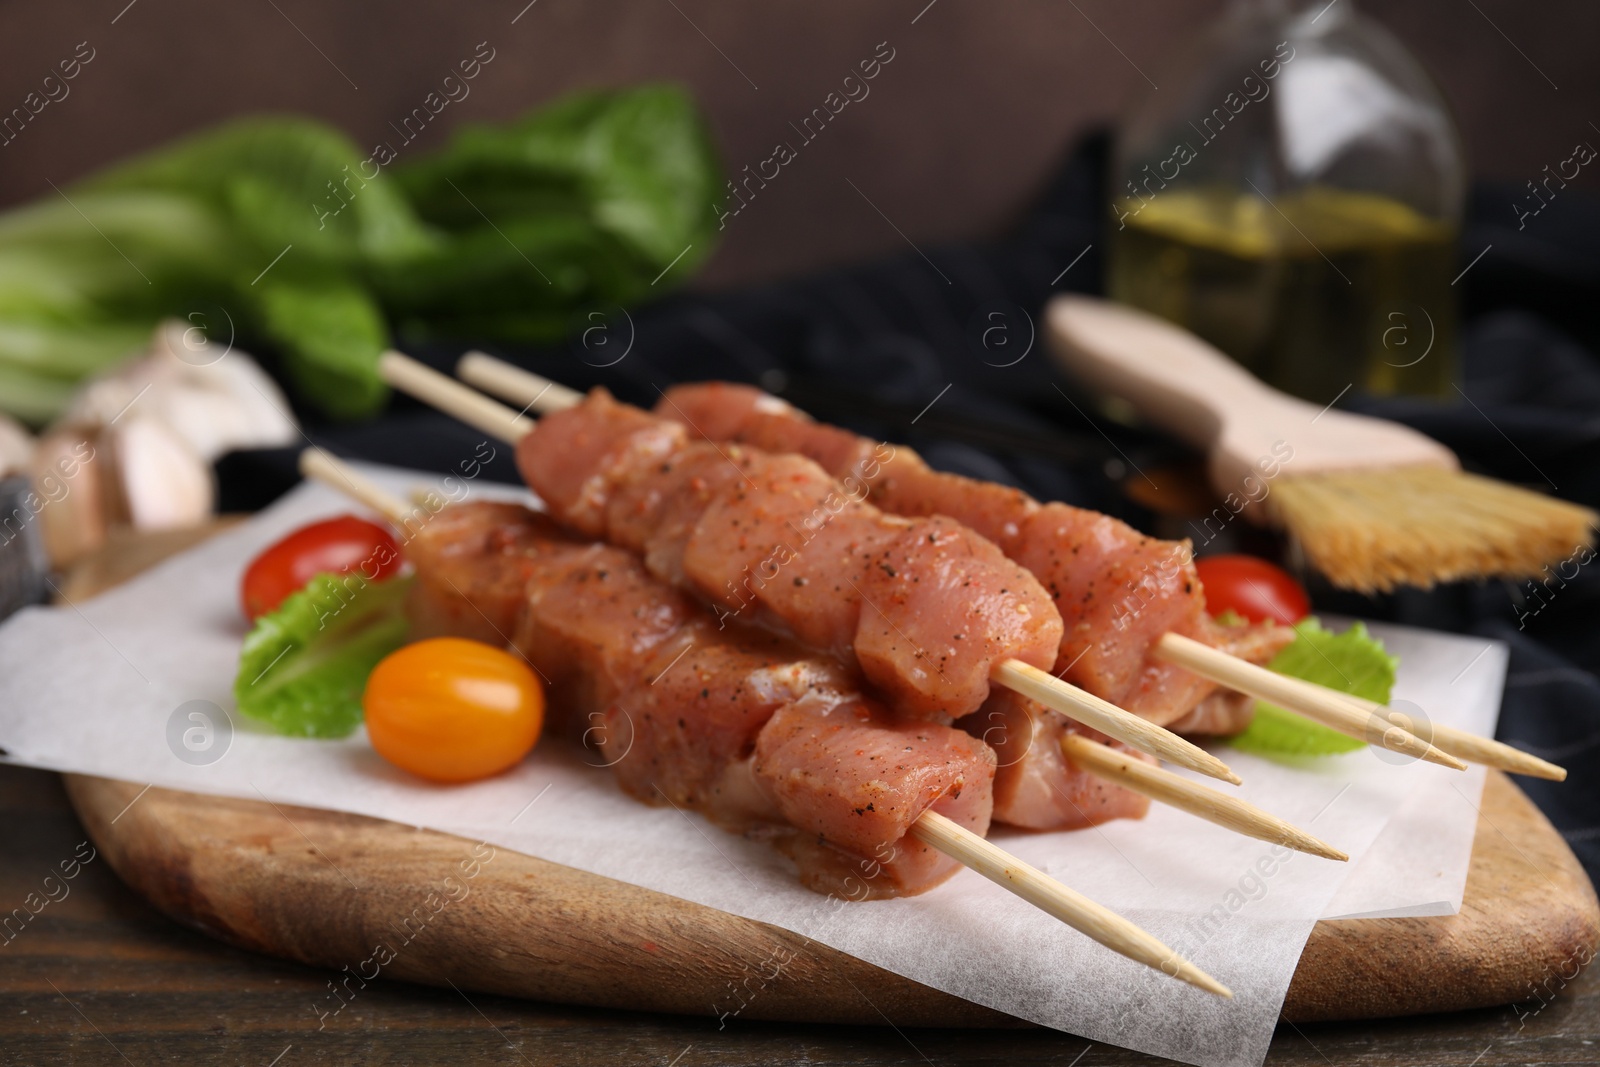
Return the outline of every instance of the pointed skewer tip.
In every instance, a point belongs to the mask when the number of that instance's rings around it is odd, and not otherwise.
[[[1166,973],[1199,989],[1230,1000],[1234,998],[1233,992],[1226,986],[1190,962],[1179,957],[1175,957],[1166,963],[1173,965],[1176,970],[1168,970],[1165,964],[1160,968]]]
[[[1305,839],[1298,841],[1292,841],[1286,840],[1280,843],[1291,848],[1334,861],[1343,862],[1348,862],[1350,858],[1348,854],[1306,834]]]
[[[1420,756],[1424,760],[1453,770],[1464,771],[1468,769],[1468,763],[1463,760],[1449,754],[1430,744]]]

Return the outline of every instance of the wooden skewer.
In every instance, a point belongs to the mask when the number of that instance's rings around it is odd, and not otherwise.
[[[1333,860],[1348,861],[1348,855],[1279,818],[1245,801],[1145,763],[1081,735],[1068,733],[1062,736],[1060,744],[1064,756],[1083,770],[1118,785],[1245,835]]]
[[[317,481],[365,505],[380,515],[395,527],[403,529],[407,523],[418,514],[421,505],[410,502],[382,487],[351,467],[345,462],[319,448],[313,447],[302,450],[299,456],[298,468],[304,477]],[[415,501],[425,495],[425,491],[417,490],[412,494]]]
[[[1562,780],[1565,770],[1506,745],[1446,726],[1432,729],[1432,743],[1412,736],[1405,720],[1390,709],[1386,714],[1385,746],[1456,768],[1461,757],[1520,773]],[[469,352],[458,362],[457,372],[465,379],[504,398],[528,404],[528,408],[542,413],[565,409],[581,400],[581,395],[554,382],[479,352]],[[1295,694],[1280,686],[1284,698],[1272,702],[1345,732],[1367,741],[1372,713],[1378,705],[1362,706],[1360,721],[1335,709],[1329,696],[1337,696],[1347,703],[1354,698],[1308,682],[1295,679]],[[1259,697],[1259,693],[1224,679],[1218,664],[1231,663],[1256,677],[1284,678],[1193,641],[1189,644],[1215,654],[1203,659],[1187,646],[1179,648],[1177,640],[1157,647],[1170,658],[1206,678]],[[1034,696],[1059,711],[1140,749],[1226,780],[1236,781],[1231,771],[1225,776],[1132,740],[1129,735],[1088,721],[1059,703],[1072,699],[1062,693],[1055,704]]]
[[[391,493],[318,447],[303,449],[299,457],[299,470],[306,478],[318,481],[356,500],[382,515],[397,527],[403,528],[414,511],[399,497]]]
[[[1296,712],[1357,739],[1372,742],[1372,716],[1351,703],[1347,696],[1319,686],[1307,686],[1287,677],[1239,659],[1190,638],[1169,632],[1156,641],[1155,655],[1217,683]],[[1381,747],[1454,769],[1465,771],[1467,764],[1392,722],[1381,732]]]
[[[930,809],[914,820],[909,833],[1116,953],[1214,994],[1231,999],[1231,990],[1134,923],[1026,863],[981,836]]]
[[[399,352],[391,350],[381,355],[378,365],[380,376],[390,385],[508,444],[514,444],[536,427],[534,422],[503,404]]]
[[[1241,780],[1223,761],[1177,735],[1015,658],[996,665],[991,681],[1021,693],[1067,717],[1150,754],[1207,775],[1238,785]],[[388,383],[484,431],[513,444],[533,428],[532,421],[470,388],[399,353],[389,351],[380,359],[380,372]],[[567,390],[569,405],[582,399],[581,395]],[[525,386],[546,381],[530,374]],[[550,395],[541,385],[542,395]]]
[[[1230,990],[1137,925],[1071,889],[966,828],[929,809],[913,822],[910,832],[924,842],[1112,950],[1214,994],[1232,998]],[[325,452],[314,448],[302,451],[299,462],[302,473],[362,502],[398,526],[413,514],[405,502]]]
[[[1451,755],[1470,762],[1497,768],[1512,773],[1564,782],[1568,773],[1565,768],[1504,743],[1443,724],[1427,724],[1419,731],[1409,716],[1395,708],[1333,689],[1326,689],[1366,715],[1379,715],[1390,724],[1424,735],[1438,748]],[[1315,683],[1294,679],[1303,686],[1317,687]]]
[[[543,415],[577,406],[582,401],[583,394],[551,380],[477,351],[470,351],[461,357],[456,366],[456,375],[462,380],[488,393],[513,402],[526,403],[528,409]]]
[[[1223,761],[1178,735],[1020,660],[1010,659],[998,664],[992,674],[995,682],[1032,699],[1062,715],[1136,748],[1171,762],[1236,785],[1243,781]]]
[[[1231,998],[1231,991],[1141,928],[939,814],[928,810],[914,823],[910,833],[1114,951],[1214,994]]]
[[[1459,759],[1501,769],[1513,773],[1560,782],[1565,780],[1568,772],[1565,768],[1498,741],[1476,735],[1456,727],[1433,723],[1427,732],[1436,747]],[[1350,698],[1364,709],[1381,713],[1394,725],[1405,725],[1407,717],[1394,709],[1357,698]]]

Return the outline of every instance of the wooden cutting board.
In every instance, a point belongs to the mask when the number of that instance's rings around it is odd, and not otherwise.
[[[530,856],[480,847],[465,839],[360,816],[169,791],[104,779],[68,775],[67,791],[97,848],[123,879],[169,916],[232,944],[329,968],[358,990],[360,973],[373,978],[375,946],[384,945],[395,957],[380,969],[388,977],[575,1004],[712,1015],[746,1004],[740,1017],[863,1024],[1000,1026],[1017,1024],[1012,1018],[939,992],[778,928]],[[1283,1011],[1291,1021],[1358,1018],[1461,1009],[1528,999],[1541,984],[1591,958],[1600,939],[1600,912],[1590,882],[1560,836],[1506,776],[1490,772],[1463,907],[1453,917],[1324,921],[1314,927]],[[771,960],[790,956],[778,980],[767,981]]]
[[[67,775],[67,790],[95,845],[124,880],[172,918],[241,947],[328,968],[351,991],[380,972],[384,976],[566,1003],[693,1014],[736,1012],[743,1018],[912,1026],[1009,1026],[1019,1020],[945,994],[775,927],[554,863],[484,846],[456,837],[360,816],[170,791],[105,779]],[[1600,942],[1600,906],[1587,876],[1559,834],[1505,775],[1489,772],[1462,911],[1450,917],[1324,921],[1314,927],[1286,999],[1283,1015],[1291,1021],[1367,1018],[1479,1007],[1521,1000],[1593,957]],[[67,596],[90,596],[204,535],[167,537],[158,550],[122,546],[68,577]],[[324,1011],[341,1003],[331,984]]]

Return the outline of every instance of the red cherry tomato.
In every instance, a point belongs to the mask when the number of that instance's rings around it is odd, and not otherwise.
[[[387,529],[353,515],[344,515],[303,527],[263,551],[245,570],[241,584],[242,611],[252,621],[275,610],[287,596],[301,589],[315,574],[353,571],[372,581],[386,578],[398,571],[403,562],[399,547]]]
[[[421,641],[394,651],[375,667],[366,684],[363,700],[366,727],[373,747],[389,762],[420,777],[441,782],[465,782],[494,775],[520,762],[537,741],[543,724],[544,698],[540,681],[526,663],[510,653],[480,642],[445,636]]]
[[[1273,621],[1292,626],[1310,613],[1309,597],[1299,583],[1282,568],[1257,557],[1234,554],[1209,556],[1196,560],[1196,569],[1204,587],[1207,610],[1214,617],[1230,610],[1253,622]]]

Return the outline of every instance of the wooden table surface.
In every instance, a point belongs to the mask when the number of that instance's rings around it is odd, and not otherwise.
[[[0,1064],[236,1064],[283,1067],[311,1064],[631,1064],[694,1067],[710,1064],[1058,1064],[1082,1067],[1163,1061],[1049,1031],[977,1031],[813,1026],[731,1020],[722,1031],[713,1019],[618,1013],[439,990],[379,979],[320,1030],[315,1012],[334,974],[233,949],[164,918],[121,884],[102,859],[91,860],[69,881],[44,881],[73,861],[85,837],[54,774],[0,766],[0,918],[38,911],[24,923],[13,917],[0,934]],[[1337,1067],[1355,1064],[1543,1064],[1600,1062],[1600,984],[1587,969],[1552,997],[1563,983],[1553,975],[1548,992],[1519,1006],[1381,1022],[1279,1026],[1269,1063]]]

